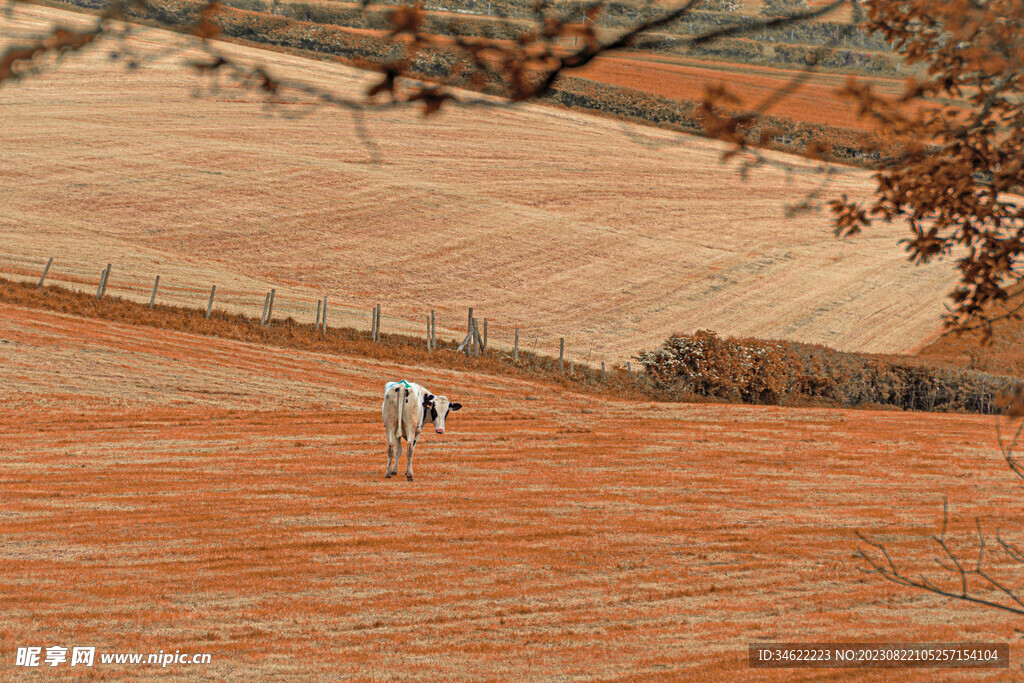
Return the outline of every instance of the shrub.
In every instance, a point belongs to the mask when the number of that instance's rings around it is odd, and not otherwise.
[[[722,339],[713,331],[701,330],[691,335],[674,334],[655,352],[641,352],[637,358],[645,367],[647,373],[657,387],[681,395],[687,393],[749,403],[780,403],[795,385],[793,371],[795,358],[784,343],[751,339],[744,340]]]
[[[1013,390],[1016,379],[940,365],[911,357],[890,357],[840,352],[826,347],[786,341],[770,341],[755,339],[722,339],[713,331],[702,330],[692,334],[674,334],[655,351],[641,351],[635,358],[644,366],[646,374],[656,388],[678,398],[689,394],[756,404],[783,404],[799,400],[849,407],[868,406],[888,406],[908,410],[955,412],[996,413],[998,395]]]
[[[762,14],[770,16],[791,16],[808,10],[807,0],[763,0],[763,5],[761,11]]]
[[[741,9],[742,3],[738,0],[704,0],[700,3],[699,8],[704,10],[718,12],[735,12]]]

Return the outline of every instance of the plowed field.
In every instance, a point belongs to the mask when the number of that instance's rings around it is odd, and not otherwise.
[[[784,87],[799,75],[796,71],[725,62],[711,63],[681,58],[630,53],[624,55],[599,58],[578,72],[579,76],[608,84],[630,88],[682,101],[701,101],[709,84],[721,84],[740,101],[738,108],[758,109],[767,101],[774,101],[773,94]],[[870,122],[859,116],[854,102],[837,95],[850,76],[829,74],[816,74],[811,76],[792,93],[783,98],[767,110],[768,114],[789,118],[797,121],[868,132],[876,132]],[[878,78],[861,78],[871,83],[876,92],[890,96],[901,94],[905,86],[901,80]]]
[[[974,515],[987,533],[1020,527],[1020,488],[997,454],[990,417],[600,401],[530,382],[278,349],[91,320],[0,304],[0,599],[1,671],[12,672],[16,647],[97,647],[92,677],[307,679],[348,675],[363,679],[747,678],[747,643],[759,640],[910,641],[1011,640],[1015,619],[894,587],[858,571],[856,529],[888,542],[905,569],[936,575],[937,549],[921,540],[938,529],[943,495],[950,499],[953,548],[972,558]],[[386,480],[378,398],[384,381],[405,376],[464,403],[443,437],[430,433],[419,442],[414,481]],[[210,665],[100,665],[100,653],[169,652],[211,653]],[[1013,584],[995,553],[992,572]],[[829,678],[865,678],[835,670]]]

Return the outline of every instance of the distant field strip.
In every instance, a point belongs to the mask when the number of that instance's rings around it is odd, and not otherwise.
[[[460,330],[469,306],[492,322],[495,342],[510,343],[515,326],[530,331],[546,354],[561,336],[571,352],[615,362],[657,345],[673,332],[709,328],[728,335],[786,338],[854,351],[899,352],[914,350],[938,331],[943,300],[956,275],[946,263],[914,268],[896,243],[904,234],[899,226],[880,227],[845,243],[833,239],[825,212],[788,217],[785,209],[819,185],[819,175],[764,167],[743,181],[734,166],[721,164],[722,145],[702,139],[539,106],[451,109],[425,120],[417,109],[390,109],[359,116],[337,109],[308,111],[307,102],[268,109],[262,98],[225,82],[214,92],[180,61],[198,55],[191,51],[126,71],[101,48],[0,90],[4,110],[5,200],[0,215],[0,241],[7,253],[45,263],[50,256],[96,276],[106,264],[178,285],[210,286],[260,295],[276,283],[312,303],[324,292],[334,305],[360,311],[379,300],[386,314],[415,322],[434,308],[442,326]],[[224,51],[288,76],[359,99],[374,76],[341,65],[224,44]],[[18,5],[0,23],[12,36],[38,33],[49,22],[82,20],[54,9]],[[144,29],[129,42],[141,55],[185,42],[182,36]],[[867,198],[871,185],[868,173],[850,171],[837,178],[827,192]]]

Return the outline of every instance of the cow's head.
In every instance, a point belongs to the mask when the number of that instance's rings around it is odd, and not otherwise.
[[[434,424],[436,433],[441,434],[445,433],[445,420],[449,412],[461,410],[461,403],[451,402],[446,396],[435,396],[428,394],[424,398],[424,405],[425,409],[429,414],[429,420]]]

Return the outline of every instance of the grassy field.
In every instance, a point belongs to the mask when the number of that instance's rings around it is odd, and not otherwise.
[[[895,243],[903,231],[884,227],[847,243],[832,239],[826,214],[787,217],[784,208],[817,186],[818,176],[765,167],[740,180],[736,167],[719,161],[723,146],[706,140],[537,106],[456,108],[426,120],[416,110],[388,109],[363,115],[284,104],[269,112],[262,98],[224,82],[218,91],[195,96],[206,83],[180,65],[195,53],[175,54],[131,72],[109,59],[110,45],[0,90],[5,115],[6,207],[0,216],[3,255],[28,277],[37,277],[48,257],[56,257],[52,278],[72,274],[92,290],[104,265],[114,263],[111,289],[135,282],[135,294],[146,301],[155,274],[169,286],[190,287],[193,305],[204,304],[211,284],[249,294],[244,310],[257,314],[265,291],[275,285],[295,302],[294,316],[314,319],[317,297],[326,292],[334,305],[365,311],[378,300],[387,315],[419,321],[433,308],[443,329],[463,328],[468,305],[489,320],[492,343],[509,344],[515,325],[537,351],[555,352],[564,335],[569,359],[618,362],[676,332],[708,327],[726,335],[783,337],[851,350],[891,352],[912,350],[938,331],[941,303],[955,276],[947,266],[912,267]],[[232,55],[358,99],[373,77],[345,66],[241,47],[223,46]],[[82,16],[20,5],[3,23],[10,40],[40,31],[47,22],[80,20]],[[852,171],[835,180],[829,192],[864,197],[871,187],[867,173]],[[144,56],[184,39],[147,29],[128,44]]]
[[[95,664],[89,678],[277,679],[772,679],[747,669],[747,644],[757,641],[1013,641],[1013,662],[1021,656],[1012,618],[893,586],[861,572],[856,530],[888,543],[904,570],[942,580],[934,561],[943,497],[951,503],[951,544],[964,559],[976,556],[975,517],[986,534],[1021,528],[1020,486],[998,454],[994,417],[627,401],[535,379],[425,366],[415,360],[332,354],[142,327],[0,302],[0,672],[13,672],[17,647],[91,646],[101,653],[210,653],[210,665],[134,666]],[[210,283],[218,285],[220,307],[258,316],[264,290],[278,286],[284,314],[312,320],[317,296],[328,292],[341,317],[381,300],[389,314],[417,319],[436,308],[441,331],[459,329],[469,305],[491,318],[492,344],[507,340],[515,323],[548,354],[564,334],[572,357],[618,360],[679,330],[710,327],[722,333],[785,337],[851,349],[893,351],[913,348],[938,330],[939,302],[954,277],[948,270],[903,265],[895,228],[842,244],[832,240],[823,214],[786,218],[783,207],[814,186],[816,178],[764,168],[743,183],[712,142],[541,107],[466,107],[426,120],[413,110],[387,109],[363,115],[285,103],[267,111],[261,99],[226,82],[214,93],[180,66],[184,51],[130,72],[108,58],[112,49],[152,55],[183,39],[149,29],[122,46],[108,45],[0,89],[4,114],[0,270],[31,280],[54,255],[53,280],[93,292],[101,267],[114,263],[110,292],[148,301],[150,277],[162,274],[162,300],[204,306]],[[428,432],[416,449],[416,483],[383,479],[386,449],[379,410],[383,382],[404,377],[463,403],[443,437]],[[226,45],[231,54],[356,98],[371,80],[364,73],[338,65]],[[55,20],[80,23],[82,16],[17,5],[1,22],[3,41],[21,41]],[[871,188],[865,173],[849,172],[833,188],[856,196]],[[993,552],[992,574],[1016,587],[1024,577]],[[891,672],[836,671],[819,678],[891,680]]]
[[[97,664],[94,677],[299,678],[347,674],[361,679],[576,678],[631,679],[752,676],[746,665],[747,643],[759,640],[916,641],[1011,640],[1016,620],[891,586],[858,571],[856,529],[888,542],[906,569],[936,575],[927,536],[937,531],[943,496],[949,497],[953,546],[968,557],[977,550],[971,534],[975,514],[986,532],[1020,527],[1019,486],[997,455],[993,418],[834,410],[636,403],[582,395],[543,383],[277,348],[137,327],[0,304],[0,402],[0,507],[3,670],[16,646],[95,646],[98,652],[210,652],[210,666],[129,667]],[[378,404],[383,381],[409,376],[465,404],[443,437],[428,434],[416,450],[416,483],[383,479],[385,453]],[[993,572],[1013,584],[1015,576],[993,555]],[[832,671],[826,678],[864,678],[864,673]]]

